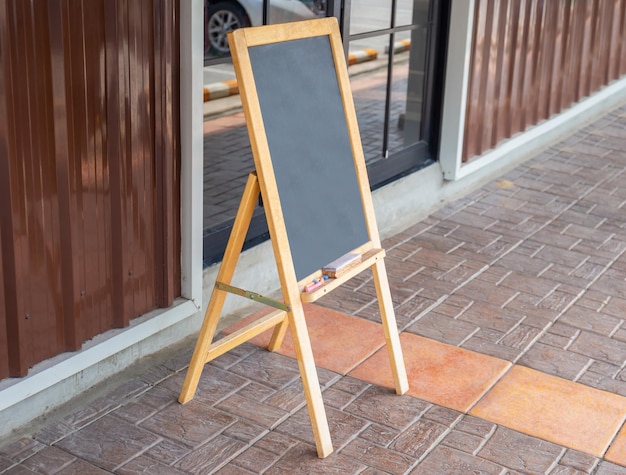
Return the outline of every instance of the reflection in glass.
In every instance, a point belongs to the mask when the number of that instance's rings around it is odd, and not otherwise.
[[[374,48],[379,53],[376,61],[351,68],[351,82],[366,160],[368,164],[390,156],[422,140],[422,114],[424,103],[425,73],[427,60],[428,22],[430,0],[400,0],[397,4],[398,17],[405,23],[413,25],[412,29],[405,29],[395,32],[393,36],[393,62],[391,66],[391,80],[389,84],[389,103],[386,104],[387,96],[390,35],[379,35],[350,42],[350,52],[354,54],[367,48]],[[355,25],[360,13],[353,8],[352,13],[352,27],[365,32],[368,24]],[[388,124],[385,130],[385,116],[388,111]]]
[[[204,83],[210,94],[204,105],[205,120],[204,125],[204,223],[205,233],[222,228],[233,219],[236,214],[248,173],[255,170],[245,122],[238,96],[232,93],[236,83],[233,67],[229,61],[204,67]],[[229,55],[227,34],[234,29],[263,24],[264,0],[206,0],[205,5],[205,61]],[[269,23],[278,23],[316,18],[325,15],[326,0],[267,0]]]
[[[349,41],[350,54],[375,51],[376,57],[369,55],[367,60],[356,62],[348,68],[366,164],[374,169],[396,170],[392,164],[398,157],[413,153],[411,148],[422,141],[422,123],[428,121],[423,117],[429,32],[429,8],[432,0],[396,0],[396,17],[398,28],[392,30],[394,34],[375,34],[369,37],[366,33],[392,27],[391,0],[352,0],[350,30],[352,34],[363,33],[358,40]],[[216,41],[205,58],[204,83],[211,90],[210,97],[204,104],[204,233],[205,265],[218,259],[237,211],[248,174],[254,167],[247,131],[239,97],[232,89],[236,83],[232,65],[229,61],[227,49],[219,46],[219,32],[226,33],[225,29],[246,24],[261,24],[263,20],[263,0],[248,0],[247,3],[256,5],[254,13],[229,10],[230,1],[208,2],[205,14],[220,10],[223,18],[216,22]],[[269,21],[274,23],[324,15],[325,1],[307,0],[268,0]],[[265,231],[257,229],[249,233],[248,239],[260,235]],[[393,56],[388,48],[393,37]],[[263,209],[257,206],[256,213],[262,215]],[[266,223],[262,218],[254,222]]]
[[[205,0],[205,58],[210,59],[229,55],[227,34],[236,29],[249,26],[258,26],[264,24],[264,0]],[[325,16],[326,0],[266,0],[268,5],[267,23],[281,23],[315,18],[319,16]]]
[[[419,0],[397,0],[396,5],[396,12],[395,25],[400,26],[411,25],[413,21],[414,4],[420,3],[424,3],[428,4],[430,0],[426,0],[426,2]]]
[[[427,64],[428,23],[429,13],[429,0],[415,0],[412,21],[414,28],[409,32],[403,32],[397,35],[396,47],[402,52],[409,44],[408,58],[404,67],[394,66],[391,111],[397,102],[405,102],[405,111],[399,123],[404,132],[403,145],[410,146],[422,140],[421,130],[424,101],[425,75]],[[403,41],[402,35],[409,34],[408,43]],[[395,152],[395,148],[390,145],[390,152]],[[399,86],[404,82],[405,86]],[[394,124],[390,123],[390,129]]]
[[[366,163],[370,163],[383,157],[382,147],[384,128],[384,112],[386,96],[387,76],[386,62],[385,58],[380,57],[374,60],[354,65],[350,67],[351,86]],[[363,51],[371,46],[371,39],[350,42],[350,51]]]
[[[350,34],[353,35],[366,32],[390,28],[391,26],[391,0],[351,0],[350,27]]]

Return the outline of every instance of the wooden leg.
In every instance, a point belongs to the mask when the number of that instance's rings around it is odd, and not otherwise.
[[[207,357],[217,326],[227,293],[214,287],[206,312],[204,319],[179,398],[179,402],[184,404],[193,398],[203,369],[207,361]],[[243,247],[245,238],[260,192],[257,175],[250,172],[225,252],[217,277],[217,281],[227,284],[231,282],[239,256]]]
[[[285,319],[283,322],[275,327],[268,345],[268,350],[273,352],[277,350],[282,344],[285,335],[288,328],[289,319]]]
[[[372,267],[373,274],[378,300],[384,334],[391,364],[395,388],[397,394],[404,394],[409,388],[399,335],[385,266],[383,259],[379,259]]]
[[[207,357],[217,326],[226,296],[226,292],[214,289],[207,308],[204,319],[183,385],[178,400],[182,405],[193,398],[203,369],[207,361]]]
[[[306,325],[302,303],[296,302],[288,314],[291,331],[307,404],[317,449],[318,457],[324,458],[333,452],[332,442],[325,411],[320,387],[308,332]]]

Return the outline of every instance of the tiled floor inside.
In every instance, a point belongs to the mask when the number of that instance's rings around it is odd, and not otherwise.
[[[86,395],[19,438],[0,445],[0,474],[222,474],[405,474],[626,474],[626,121],[626,106],[622,106],[476,191],[449,204],[408,229],[384,241],[388,273],[410,386],[407,395],[394,394],[372,276],[366,271],[312,305],[307,305],[307,319],[335,452],[324,459],[317,458],[297,364],[288,338],[278,352],[265,351],[266,337],[242,345],[205,365],[195,398],[183,406],[177,402],[194,342],[164,353],[161,358],[117,378],[92,396]]]

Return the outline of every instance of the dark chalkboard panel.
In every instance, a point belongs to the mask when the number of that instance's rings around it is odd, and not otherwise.
[[[328,35],[255,46],[248,49],[278,190],[290,247],[298,281],[330,262],[369,241],[360,191],[356,174],[347,124]]]

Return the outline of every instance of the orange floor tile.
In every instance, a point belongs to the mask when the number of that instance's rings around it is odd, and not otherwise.
[[[464,412],[468,411],[511,366],[509,362],[449,345],[408,333],[402,333],[401,342],[410,387],[407,394],[437,404]],[[384,348],[349,374],[350,376],[379,385],[393,388],[393,382],[386,348]]]
[[[623,427],[616,438],[615,438],[606,454],[605,459],[609,461],[617,464],[626,466],[626,427]]]
[[[626,398],[536,371],[525,367],[514,366],[471,411],[472,415],[500,424],[515,430],[596,456],[602,456],[626,418]]]
[[[313,304],[304,304],[304,311],[316,365],[344,375],[370,356],[383,346],[385,342],[382,326],[373,322],[352,316]],[[277,353],[296,358],[290,333],[288,331],[285,339]],[[249,341],[261,347],[267,347],[272,331],[268,331]],[[258,318],[262,312],[241,321],[225,330],[225,334],[230,333],[250,322],[253,318]]]

